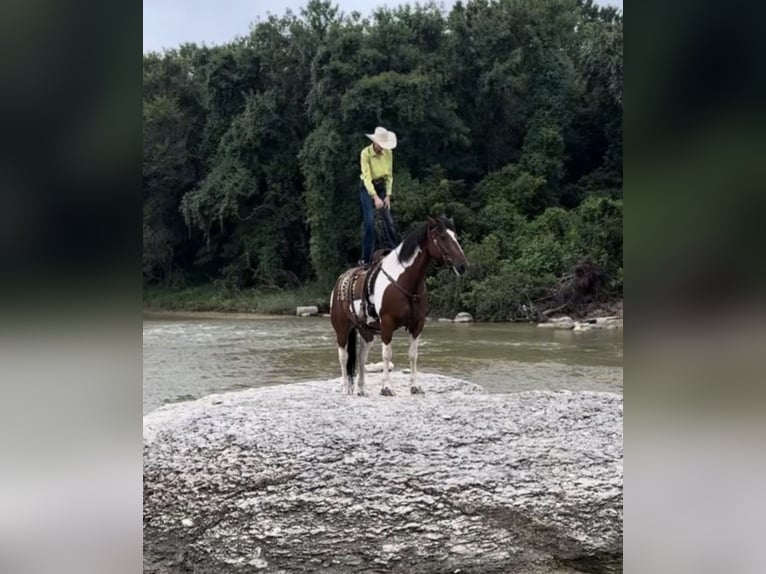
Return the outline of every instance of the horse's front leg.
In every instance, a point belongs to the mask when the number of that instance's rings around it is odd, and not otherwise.
[[[419,342],[420,336],[414,336],[410,333],[409,340],[409,347],[408,354],[410,365],[410,386],[411,394],[423,394],[422,389],[417,384],[417,362]]]
[[[381,394],[385,396],[394,396],[393,390],[390,385],[390,367],[392,356],[392,349],[391,344],[393,333],[393,328],[389,321],[382,320],[381,325],[382,355],[383,369],[383,378]]]

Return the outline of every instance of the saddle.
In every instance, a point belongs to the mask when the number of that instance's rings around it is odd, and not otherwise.
[[[381,259],[390,253],[391,249],[379,249],[374,252],[372,257],[371,268],[375,266]]]
[[[378,320],[379,318],[375,310],[374,305],[370,300],[372,293],[372,285],[374,285],[375,280],[382,267],[382,259],[391,252],[391,249],[379,249],[373,253],[371,265],[367,271],[363,285],[362,296],[367,307],[366,311],[368,316]]]
[[[360,267],[354,267],[346,271],[341,277],[337,297],[344,306],[347,315],[352,324],[357,327],[364,338],[369,341],[380,332],[380,322],[371,299],[372,295],[372,287],[381,267],[381,260],[387,251],[381,250],[375,252],[372,263],[368,268]],[[354,302],[360,302],[358,313],[355,308]]]

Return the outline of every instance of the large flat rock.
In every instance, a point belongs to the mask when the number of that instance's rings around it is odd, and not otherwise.
[[[145,572],[328,572],[477,573],[620,572],[622,556],[622,396],[608,393],[534,392],[491,396],[469,382],[433,375],[421,376],[425,396],[409,395],[406,375],[394,373],[395,397],[343,395],[338,380],[261,388],[162,407],[144,418],[144,516]],[[379,390],[379,375],[369,376],[369,391]]]

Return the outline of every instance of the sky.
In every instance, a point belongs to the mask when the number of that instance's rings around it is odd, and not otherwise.
[[[269,14],[282,15],[288,8],[297,14],[308,0],[143,0],[143,53],[176,47],[187,42],[209,45],[222,44],[248,34],[251,23],[264,18]],[[341,11],[347,14],[356,11],[368,16],[376,6],[392,7],[406,3],[415,4],[413,0],[335,0]],[[595,0],[597,4],[616,6],[623,9],[623,0]],[[437,4],[449,9],[454,4],[454,0],[437,0]]]

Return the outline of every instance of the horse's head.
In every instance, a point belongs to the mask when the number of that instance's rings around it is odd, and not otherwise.
[[[458,275],[462,275],[466,271],[467,263],[465,256],[457,238],[457,235],[451,222],[444,217],[434,218],[428,217],[427,247],[426,248],[431,258],[438,262],[450,265]]]

